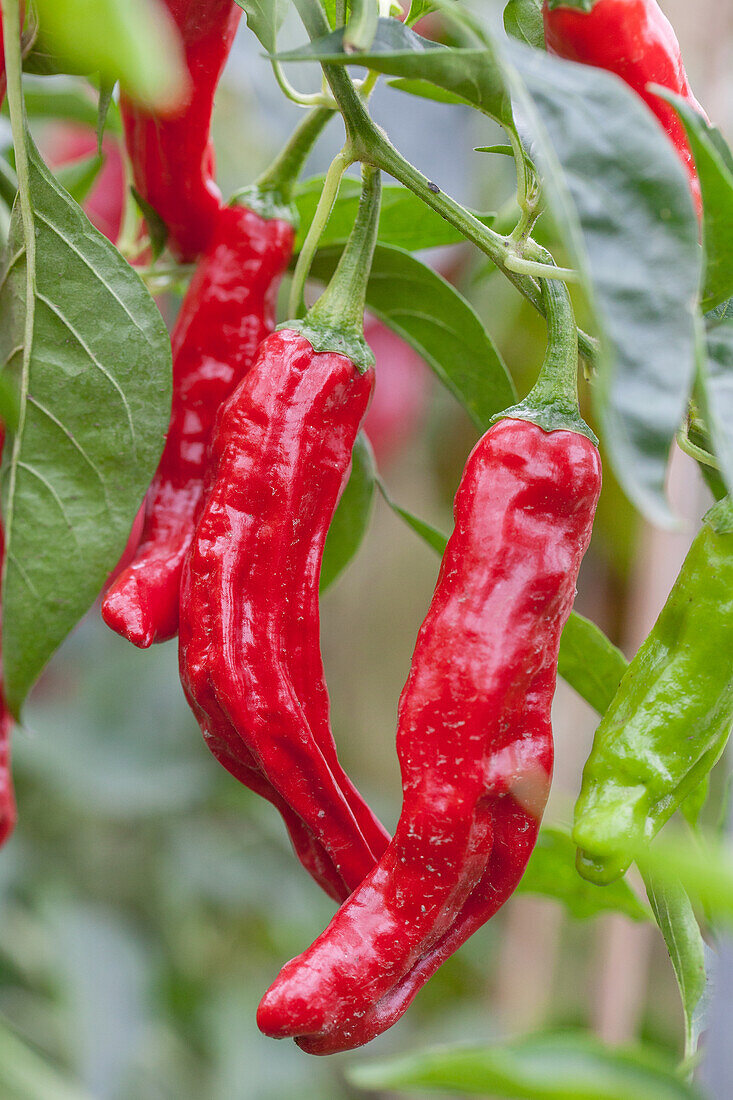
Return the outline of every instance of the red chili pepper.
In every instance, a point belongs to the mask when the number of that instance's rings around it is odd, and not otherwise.
[[[330,521],[349,472],[352,448],[372,391],[373,371],[362,373],[346,355],[315,352],[306,337],[287,329],[273,334],[262,345],[256,363],[222,413],[212,446],[212,480],[184,569],[181,591],[180,660],[182,686],[216,756],[227,756],[242,766],[241,780],[251,787],[250,772],[256,769],[302,821],[315,841],[327,852],[342,881],[341,898],[360,883],[389,839],[347,780],[338,762],[328,722],[328,703],[320,654],[317,593],[321,557]]]
[[[185,107],[172,116],[161,117],[147,112],[124,97],[121,101],[123,123],[137,191],[146,202],[155,209],[168,228],[168,246],[181,261],[190,261],[206,249],[215,229],[221,196],[214,180],[215,162],[213,146],[210,139],[210,126],[216,89],[233,42],[242,9],[232,0],[164,0],[181,34],[185,59],[191,79],[192,93]]]
[[[455,501],[455,530],[448,545],[431,607],[419,634],[409,677],[400,701],[397,742],[403,778],[404,804],[395,837],[379,864],[341,908],[315,945],[286,967],[261,1003],[257,1021],[264,1032],[275,1037],[296,1036],[305,1051],[321,1053],[358,1045],[401,1013],[429,974],[506,900],[518,883],[533,847],[549,787],[552,759],[550,714],[560,636],[572,605],[579,566],[589,541],[600,485],[600,463],[596,447],[585,437],[567,430],[548,433],[528,422],[505,419],[488,431],[470,457]]]
[[[663,86],[685,98],[704,117],[704,112],[691,90],[674,30],[655,0],[597,0],[591,11],[577,10],[579,4],[563,6],[562,0],[544,0],[543,11],[546,42],[549,52],[564,58],[607,70],[619,76],[643,99],[659,120],[675,147],[688,172],[691,189],[698,213],[702,214],[702,197],[694,160],[684,127],[672,106],[647,89],[651,83]]]
[[[202,494],[209,442],[218,410],[253,363],[259,344],[273,328],[277,284],[291,256],[294,233],[292,226],[282,219],[265,219],[245,206],[221,208],[212,240],[194,275],[173,333],[173,409],[165,448],[147,499],[145,527],[134,561],[122,572],[104,598],[102,613],[108,625],[141,648],[174,636],[178,626],[178,604],[181,568],[193,531],[195,513]]]

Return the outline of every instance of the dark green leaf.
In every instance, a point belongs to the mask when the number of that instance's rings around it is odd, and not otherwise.
[[[63,165],[55,170],[56,177],[67,192],[80,205],[88,195],[95,183],[104,163],[104,156],[96,154],[91,155]]]
[[[589,883],[580,876],[575,868],[576,848],[568,829],[547,826],[541,829],[536,846],[517,891],[521,893],[536,894],[553,898],[561,902],[575,919],[587,919],[609,911],[620,913],[636,921],[649,920],[649,913],[639,900],[626,881],[622,879],[607,887],[599,886]]]
[[[112,80],[102,80],[100,86],[98,104],[98,114],[96,130],[97,132],[97,150],[100,156],[102,155],[102,147],[104,134],[106,127],[115,86],[116,82]]]
[[[701,355],[698,376],[701,400],[706,423],[719,464],[721,473],[729,492],[733,492],[733,319],[727,319],[709,327],[706,342],[706,352]]]
[[[146,105],[164,107],[176,105],[185,93],[188,79],[178,36],[160,9],[142,0],[126,0],[122,5],[116,0],[36,0],[40,40],[53,57],[63,59],[71,72],[100,73],[104,81],[119,81],[128,93]]]
[[[688,895],[678,882],[658,880],[653,874],[647,873],[645,877],[646,892],[658,926],[664,938],[680,991],[685,1021],[685,1057],[689,1058],[696,1053],[703,1022],[707,981],[705,962],[705,945]]]
[[[504,26],[508,35],[536,49],[545,49],[544,31],[541,0],[509,0],[504,11]]]
[[[0,360],[19,379],[24,361],[28,374],[28,394],[20,384],[22,417],[3,466],[3,514],[6,531],[6,559],[3,580],[3,656],[6,696],[15,713],[52,653],[95,599],[121,552],[162,450],[170,408],[171,366],[170,341],[163,319],[137,274],[61,188],[29,141],[31,203],[35,213],[36,264],[34,300],[26,299],[26,256],[19,204],[15,206],[0,282]],[[33,310],[32,340],[23,355],[26,308]]]
[[[366,436],[361,432],[357,437],[352,456],[352,468],[349,480],[336,510],[328,532],[322,563],[320,582],[320,591],[324,591],[334,583],[358,551],[368,528],[373,506],[376,470],[372,448]]]
[[[140,194],[135,187],[130,187],[131,192],[137,206],[145,221],[151,244],[151,253],[153,261],[157,260],[163,251],[167,242],[168,232],[166,224],[158,213]]]
[[[378,72],[398,77],[428,81],[460,97],[503,125],[513,126],[510,98],[507,92],[501,64],[490,48],[448,48],[417,35],[397,20],[381,18],[373,45],[368,53],[351,55],[343,51],[343,31],[339,30],[297,49],[277,55],[280,61],[314,61],[365,66]]]
[[[245,13],[248,28],[253,32],[268,53],[272,53],[276,50],[277,36],[288,9],[287,0],[235,0]]]
[[[687,133],[694,157],[703,199],[703,235],[706,263],[705,286],[703,297],[703,309],[707,311],[727,300],[733,293],[733,171],[721,153],[720,144],[723,140],[706,122],[704,118],[682,98],[654,84],[650,89],[670,103],[678,113]]]
[[[487,428],[493,416],[514,401],[513,385],[499,354],[471,306],[445,279],[404,250],[378,243],[367,289],[367,306],[374,314],[418,352],[450,392],[459,400],[479,428]],[[332,277],[341,249],[329,247],[318,252],[312,268],[313,277],[325,282]]]
[[[514,156],[514,151],[511,145],[498,144],[496,145],[475,147],[474,151],[479,152],[489,153],[507,156]]]
[[[364,1088],[409,1091],[437,1090],[450,1093],[535,1100],[700,1100],[701,1094],[676,1076],[673,1062],[648,1049],[607,1048],[589,1034],[538,1034],[537,1035],[483,1048],[450,1047],[363,1064],[349,1071],[348,1076],[354,1085]]]
[[[594,623],[577,613],[572,613],[562,634],[558,666],[558,672],[578,693],[581,697],[601,715],[605,712],[617,691],[620,682],[629,664],[621,652]]]
[[[379,240],[384,243],[412,251],[458,243],[464,239],[453,227],[402,185],[383,185],[379,227]],[[321,247],[346,240],[354,223],[359,200],[360,186],[355,180],[345,178],[342,182],[339,194],[320,242]],[[299,216],[299,228],[294,247],[296,254],[301,249],[316,209],[322,191],[324,176],[304,181],[296,190],[295,201]],[[488,226],[493,220],[494,214],[476,215]]]
[[[700,282],[702,253],[698,241],[698,227],[684,170],[670,142],[642,101],[615,76],[509,42],[504,46],[513,68],[512,85],[544,176],[548,201],[573,261],[581,271],[603,345],[594,395],[602,436],[616,474],[630,498],[653,521],[668,524],[673,521],[664,491],[669,449],[685,412],[695,370],[696,306]]]

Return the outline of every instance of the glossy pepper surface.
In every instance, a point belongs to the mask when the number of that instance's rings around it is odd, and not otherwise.
[[[649,84],[658,84],[684,97],[697,112],[704,114],[691,89],[682,60],[680,47],[673,28],[655,0],[597,0],[591,11],[578,10],[579,3],[563,5],[562,0],[544,0],[543,11],[546,43],[549,51],[558,56],[612,72],[625,81],[645,102],[656,116],[673,143],[688,172],[691,191],[699,214],[702,209],[700,186],[693,157],[684,127],[673,107],[648,89]]]
[[[240,780],[281,808],[285,804],[299,819],[310,842],[306,849],[290,829],[298,853],[312,874],[315,860],[325,854],[329,873],[314,875],[329,893],[344,897],[359,884],[387,845],[388,837],[341,770],[331,734],[319,639],[318,582],[323,545],[336,504],[348,478],[353,445],[372,392],[373,371],[361,372],[345,354],[315,352],[306,337],[288,329],[274,333],[261,346],[256,363],[222,411],[214,438],[206,499],[185,564],[181,589],[180,668],[184,689],[212,752]]]
[[[547,431],[525,420],[503,419],[488,431],[470,455],[455,501],[455,528],[447,547],[431,606],[419,632],[409,676],[399,704],[397,743],[404,791],[403,808],[395,836],[379,863],[336,914],[328,928],[303,955],[287,964],[260,1004],[257,1022],[266,1035],[293,1036],[308,1053],[329,1053],[359,1045],[394,1023],[432,972],[508,898],[518,882],[533,847],[549,787],[553,755],[550,717],[560,636],[572,606],[579,567],[589,540],[600,487],[600,459],[591,440],[572,431]]]
[[[294,231],[290,223],[281,219],[265,219],[245,206],[222,208],[217,219],[215,233],[195,272],[173,333],[173,405],[165,448],[147,498],[144,530],[134,560],[118,577],[104,598],[102,612],[107,625],[141,647],[173,637],[177,631],[180,580],[183,561],[193,533],[195,514],[202,495],[209,444],[218,409],[253,364],[260,342],[273,330],[276,292],[292,251]]]
[[[575,814],[574,839],[580,850],[578,868],[585,877],[604,885],[623,874],[641,846],[651,840],[689,794],[703,780],[726,746],[733,721],[733,505],[729,498],[714,506],[690,549],[679,576],[653,630],[631,662],[616,695],[598,727],[586,766]]]
[[[214,181],[215,161],[210,129],[215,93],[241,17],[241,8],[232,0],[164,0],[181,35],[185,60],[191,80],[191,91],[186,105],[174,114],[162,117],[144,110],[123,97],[121,103],[125,136],[137,191],[162,219],[168,229],[168,245],[180,261],[190,261],[207,248],[216,223],[222,197]]]

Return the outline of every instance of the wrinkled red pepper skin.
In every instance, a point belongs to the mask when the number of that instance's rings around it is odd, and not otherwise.
[[[147,112],[123,97],[121,103],[126,142],[132,165],[135,187],[144,200],[155,209],[167,226],[169,249],[183,262],[190,261],[206,249],[215,227],[222,198],[214,180],[215,162],[210,127],[216,88],[232,45],[242,11],[232,0],[164,0],[181,35],[185,59],[191,79],[191,93],[185,106],[171,116],[162,117]]]
[[[305,832],[292,838],[302,862],[329,893],[343,899],[361,882],[390,840],[339,766],[328,720],[328,701],[321,664],[317,592],[321,558],[328,527],[349,474],[353,444],[371,396],[374,372],[361,373],[344,354],[316,353],[307,339],[292,330],[275,332],[261,345],[257,361],[222,411],[214,437],[206,499],[183,570],[179,640],[181,681],[211,751],[243,782],[282,809],[284,803],[301,822]],[[328,872],[317,866],[325,857]]]
[[[598,0],[590,13],[561,7],[551,10],[545,0],[543,10],[546,43],[549,53],[615,73],[641,97],[656,116],[673,143],[688,172],[691,190],[698,214],[702,213],[702,198],[693,156],[684,127],[671,105],[647,90],[649,83],[663,86],[685,98],[695,110],[704,115],[704,111],[693,94],[685,70],[678,41],[671,25],[655,0]]]
[[[562,430],[549,433],[526,421],[503,419],[489,430],[470,455],[455,501],[455,528],[447,547],[431,606],[419,633],[409,676],[399,704],[397,744],[405,798],[395,837],[379,863],[339,910],[326,930],[306,952],[286,965],[259,1005],[258,1026],[272,1037],[294,1037],[307,1052],[321,1054],[358,1047],[395,1022],[433,971],[505,902],[517,885],[533,847],[549,788],[553,756],[550,716],[560,637],[573,603],[579,567],[590,538],[601,481],[599,453],[585,436]]]
[[[133,561],[117,578],[103,600],[102,615],[109,626],[141,648],[174,636],[177,631],[180,580],[183,560],[193,534],[195,514],[202,495],[210,438],[221,403],[231,394],[254,361],[260,343],[273,330],[277,289],[292,252],[294,230],[288,222],[278,219],[267,220],[244,206],[221,208],[214,237],[194,274],[173,333],[173,405],[165,447],[146,501],[146,516],[142,538]]]

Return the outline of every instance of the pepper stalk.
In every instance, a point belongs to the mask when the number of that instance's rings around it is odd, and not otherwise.
[[[377,239],[381,193],[381,179],[379,171],[365,164],[362,168],[362,190],[356,219],[351,233],[329,285],[303,319],[291,319],[278,327],[300,332],[309,341],[316,352],[334,352],[346,355],[362,373],[374,366],[374,356],[364,337],[363,324],[367,285]]]
[[[526,420],[536,424],[545,431],[568,430],[584,435],[597,446],[598,439],[580,415],[578,389],[578,358],[579,354],[578,333],[570,295],[565,283],[555,279],[543,279],[541,283],[542,298],[547,324],[547,344],[545,356],[537,381],[524,400],[498,415],[495,419],[509,418]]]

